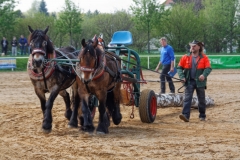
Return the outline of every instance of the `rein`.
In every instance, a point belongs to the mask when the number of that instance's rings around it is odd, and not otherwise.
[[[48,91],[49,91],[47,85],[46,79],[44,71],[44,68],[42,68],[43,80],[44,80],[45,90]]]
[[[172,77],[171,76],[167,74],[160,73],[154,70],[150,69],[149,69],[146,67],[133,63],[123,59],[119,57],[115,57],[117,56],[111,54],[110,52],[106,51],[105,52],[110,54],[114,57],[124,62],[134,65],[147,70],[152,72],[156,72],[155,73],[169,77],[171,77],[171,78],[176,80],[178,81],[173,81],[173,83],[176,82],[182,82],[182,80],[178,78]],[[184,93],[179,91],[186,85],[181,86],[178,90],[178,93]],[[161,82],[159,81],[154,81],[157,82]],[[144,81],[146,81],[145,79]],[[151,82],[153,82],[152,80]]]
[[[157,72],[157,71],[150,69],[147,68],[143,66],[130,62],[121,58],[118,59],[120,60],[130,64],[134,65],[147,70],[150,71],[157,73],[161,75],[166,75],[164,76],[171,77],[173,79],[179,80],[174,82],[182,82],[182,80],[178,78],[172,77],[169,75]],[[111,54],[111,53],[106,51],[106,52]],[[115,58],[117,58],[116,56]]]

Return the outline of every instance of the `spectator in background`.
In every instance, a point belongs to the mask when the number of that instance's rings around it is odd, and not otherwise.
[[[2,54],[3,52],[5,56],[7,54],[8,42],[4,36],[1,42],[2,50]]]
[[[27,46],[28,46],[28,55],[30,55],[31,51],[31,47],[29,43]]]
[[[15,36],[14,35],[12,42],[11,41],[12,49],[12,56],[17,56],[17,45],[18,43]]]
[[[27,39],[22,35],[21,36],[19,40],[19,44],[21,51],[21,55],[26,55]]]

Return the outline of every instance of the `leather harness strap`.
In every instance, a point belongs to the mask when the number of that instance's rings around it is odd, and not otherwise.
[[[85,82],[84,83],[86,88],[89,94],[90,94],[90,90],[88,86],[89,81]]]
[[[108,72],[114,79],[116,76],[116,75],[109,67],[105,66],[104,69],[107,73]]]
[[[45,87],[45,90],[48,92],[49,91],[47,86],[46,79],[45,75],[44,68],[42,68],[42,73]]]
[[[115,57],[111,55],[111,56],[106,54],[106,56],[115,61],[117,69],[117,73],[113,72],[109,67],[105,66],[105,71],[109,73],[114,79],[116,81],[121,82],[122,81],[121,76],[120,66],[119,65],[116,59],[116,57]]]

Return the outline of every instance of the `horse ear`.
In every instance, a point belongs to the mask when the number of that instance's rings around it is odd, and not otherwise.
[[[31,28],[31,26],[28,25],[28,29],[31,34],[34,30]]]
[[[45,34],[47,34],[49,27],[50,26],[47,26],[44,31]]]
[[[82,39],[81,43],[82,45],[82,47],[86,47],[86,43],[85,39]]]
[[[92,38],[93,42],[93,47],[96,48],[98,44],[98,39],[96,35],[95,35],[93,39]]]

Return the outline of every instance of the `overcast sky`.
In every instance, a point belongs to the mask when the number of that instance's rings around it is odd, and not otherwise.
[[[80,8],[81,8],[82,12],[86,12],[89,10],[93,11],[97,10],[101,12],[102,13],[111,13],[117,10],[125,9],[125,10],[129,9],[129,8],[133,2],[132,0],[70,0],[73,2]],[[65,0],[45,0],[47,6],[48,12],[57,12],[63,8]],[[19,2],[15,9],[19,9],[23,12],[25,12],[30,9],[33,2],[33,0],[18,0]],[[158,0],[160,2],[165,0]],[[38,0],[40,1],[42,0]]]

